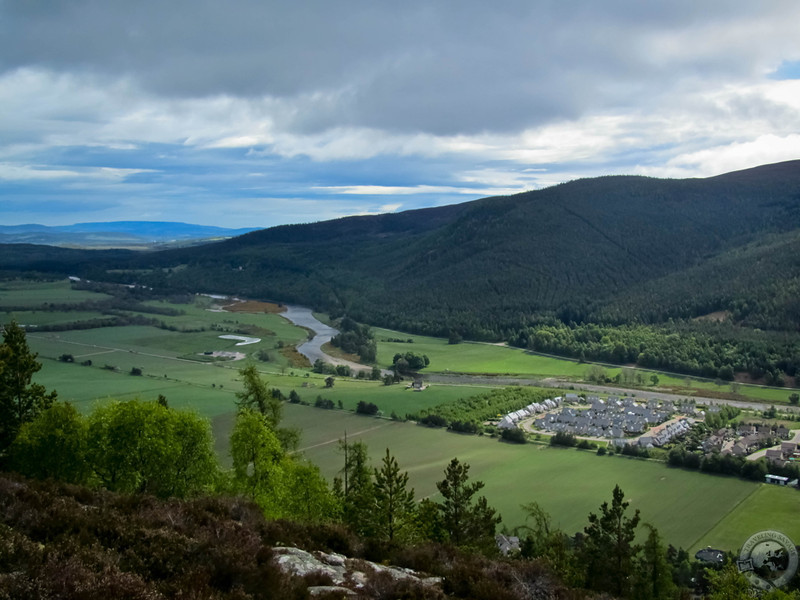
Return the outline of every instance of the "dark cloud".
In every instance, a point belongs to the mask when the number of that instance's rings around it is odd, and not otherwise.
[[[624,108],[646,96],[657,98],[676,86],[675,72],[680,65],[682,77],[725,77],[751,69],[759,55],[736,50],[737,39],[717,39],[711,55],[702,49],[708,27],[763,17],[768,8],[744,2],[678,0],[670,3],[624,2],[489,2],[482,1],[385,3],[346,1],[265,2],[261,0],[204,1],[190,0],[117,2],[106,0],[74,0],[62,3],[6,2],[0,5],[0,68],[35,66],[56,70],[79,70],[111,76],[127,76],[158,95],[200,97],[212,95],[267,96],[297,102],[297,109],[287,116],[284,125],[308,133],[342,125],[368,126],[394,131],[426,131],[438,134],[507,131],[578,116],[589,109]],[[661,47],[658,40],[679,33],[698,49]],[[770,10],[778,11],[784,3],[774,3]]]

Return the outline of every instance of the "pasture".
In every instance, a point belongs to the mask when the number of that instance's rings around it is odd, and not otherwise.
[[[641,508],[643,520],[655,524],[669,543],[693,550],[706,545],[735,550],[754,528],[774,528],[800,540],[800,526],[793,526],[798,499],[796,492],[733,479],[668,468],[661,463],[617,457],[599,457],[592,453],[531,444],[521,447],[482,437],[449,433],[394,421],[357,416],[352,413],[359,401],[376,403],[384,416],[405,414],[485,392],[489,386],[434,384],[421,393],[407,390],[404,384],[387,386],[377,382],[337,377],[332,388],[325,387],[324,376],[292,365],[279,351],[280,345],[294,345],[306,339],[308,333],[275,314],[215,312],[212,299],[199,296],[193,304],[172,304],[162,301],[147,301],[151,307],[183,311],[174,315],[141,313],[164,323],[164,328],[138,325],[62,331],[29,331],[28,342],[44,366],[34,379],[86,412],[96,403],[134,398],[153,399],[163,394],[174,408],[189,408],[212,420],[219,456],[226,461],[227,441],[235,408],[235,393],[242,388],[237,374],[246,361],[211,361],[206,351],[268,352],[269,362],[253,362],[271,387],[279,388],[287,396],[292,389],[309,405],[320,395],[347,410],[322,410],[299,405],[285,404],[285,424],[301,428],[303,453],[332,479],[342,466],[336,441],[344,435],[367,442],[375,465],[388,446],[409,474],[419,497],[433,496],[447,462],[456,456],[472,466],[471,477],[485,481],[485,496],[502,514],[509,530],[525,522],[520,504],[536,500],[553,516],[553,523],[571,534],[584,528],[589,512],[597,512],[601,503],[610,499],[614,484],[620,484],[633,508]],[[448,345],[446,340],[376,329],[379,365],[389,365],[395,353],[427,354],[431,361],[430,371],[448,373],[501,374],[512,377],[580,379],[589,366],[497,345],[469,343]],[[99,312],[68,310],[64,305],[109,298],[104,294],[73,289],[65,282],[3,282],[0,286],[0,320],[51,326],[101,316]],[[261,342],[241,347],[218,336],[246,329]],[[659,375],[663,384],[683,386],[685,379]],[[788,390],[753,390],[766,395],[788,396]],[[414,339],[413,343],[387,342],[387,338]],[[75,363],[58,361],[62,354],[73,355]],[[143,370],[141,376],[130,375],[133,367]]]
[[[482,492],[503,517],[503,526],[511,529],[524,523],[523,503],[536,501],[553,517],[553,524],[570,533],[583,530],[590,512],[598,512],[601,502],[610,501],[614,485],[619,483],[633,509],[640,508],[643,522],[654,523],[668,543],[689,549],[703,546],[720,537],[709,537],[730,511],[746,504],[752,495],[767,486],[732,478],[712,476],[697,472],[668,468],[662,463],[617,456],[598,456],[592,452],[555,448],[538,444],[512,445],[491,438],[445,432],[411,424],[358,416],[342,411],[326,411],[300,406],[286,406],[285,424],[302,427],[301,450],[308,459],[319,466],[328,478],[335,477],[344,464],[336,442],[346,434],[349,440],[362,440],[368,445],[373,465],[377,466],[387,446],[396,457],[402,470],[407,470],[418,497],[436,497],[435,483],[443,478],[443,471],[452,457],[471,464],[470,477],[486,483]],[[732,521],[725,529],[730,550],[747,537],[750,525]],[[779,526],[767,513],[762,512],[759,526]],[[224,435],[225,426],[217,419],[215,430]]]

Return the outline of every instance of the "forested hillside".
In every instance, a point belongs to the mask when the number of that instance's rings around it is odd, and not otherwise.
[[[62,257],[56,252],[5,247],[0,269],[53,271],[190,292],[221,292],[307,304],[336,315],[346,314],[358,321],[413,332],[446,335],[454,331],[468,339],[490,340],[523,339],[541,325],[573,327],[580,323],[657,325],[719,313],[725,325],[791,332],[784,359],[800,353],[794,338],[800,327],[800,161],[791,161],[705,179],[668,180],[629,176],[613,176],[579,180],[545,189],[506,197],[489,198],[453,206],[268,229],[202,247],[125,257],[121,254],[81,254]],[[741,370],[747,361],[739,357],[725,361],[710,359],[707,364]],[[640,339],[625,355],[644,353]],[[683,371],[700,373],[703,360]],[[574,346],[569,353],[578,356],[581,350]],[[735,340],[740,332],[726,333]]]

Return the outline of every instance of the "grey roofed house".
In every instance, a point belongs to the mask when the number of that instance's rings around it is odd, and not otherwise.
[[[695,558],[699,561],[708,564],[714,564],[723,565],[725,558],[725,553],[721,550],[714,549],[710,547],[707,547],[699,551],[695,554]]]
[[[571,393],[567,393],[565,396],[565,401],[570,402],[578,402],[579,398],[577,394]]]
[[[752,424],[747,424],[741,423],[739,427],[738,431],[740,435],[744,436],[757,433],[757,428]]]
[[[780,449],[766,449],[766,455],[767,461],[772,463],[779,464],[783,464],[784,460],[784,456]]]
[[[730,451],[734,456],[747,456],[748,452],[747,448],[741,444],[737,442],[738,443],[734,444]]]
[[[793,442],[781,442],[780,448],[783,454],[787,456],[791,456],[797,449],[797,444]]]

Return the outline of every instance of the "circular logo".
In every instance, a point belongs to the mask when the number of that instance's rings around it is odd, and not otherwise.
[[[768,590],[781,587],[789,582],[797,570],[798,566],[798,552],[792,540],[782,533],[775,531],[764,531],[752,535],[743,546],[737,564],[738,568],[747,578],[753,587],[763,590]]]

